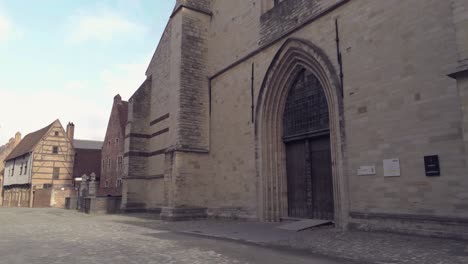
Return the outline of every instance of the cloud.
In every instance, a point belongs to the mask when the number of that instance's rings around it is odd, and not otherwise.
[[[21,31],[19,30],[18,26],[14,24],[12,20],[7,16],[0,13],[0,42],[22,37],[23,35]]]
[[[25,91],[11,89],[5,90],[0,90],[0,98],[4,99],[0,105],[0,112],[5,113],[11,113],[14,108],[14,114],[6,114],[1,116],[0,121],[0,145],[3,144],[19,130],[23,136],[44,127],[59,118],[64,126],[71,120],[76,124],[76,135],[80,138],[102,140],[106,129],[108,117],[109,106],[104,104],[94,103],[86,99],[86,96],[80,97],[70,94],[65,91],[61,92],[54,90],[47,90]]]
[[[109,69],[103,71],[100,76],[104,87],[106,92],[114,95],[119,94],[126,100],[136,91],[146,78],[145,73],[148,63],[136,63],[134,64],[125,64],[117,65]]]
[[[131,21],[125,17],[113,11],[106,10],[91,14],[82,12],[69,18],[69,27],[70,34],[67,39],[70,43],[81,43],[89,41],[96,41],[106,42],[114,39],[117,37],[121,37],[127,35],[143,34],[148,31],[144,25]]]
[[[10,113],[14,110],[15,114],[0,115],[0,145],[4,144],[19,130],[23,136],[44,127],[59,117],[64,126],[70,121],[75,122],[75,137],[81,139],[103,140],[105,134],[114,96],[119,93],[126,101],[139,87],[146,78],[145,73],[152,54],[146,54],[146,56],[141,56],[140,59],[130,63],[111,65],[97,74],[97,78],[69,80],[59,88],[55,87],[45,88],[38,87],[33,89],[17,89],[9,87],[0,81],[0,97],[3,101],[0,105],[0,113]]]

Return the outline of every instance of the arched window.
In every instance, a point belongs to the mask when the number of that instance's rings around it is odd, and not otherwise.
[[[283,136],[285,140],[292,137],[305,136],[323,131],[327,131],[329,128],[329,117],[327,101],[321,85],[319,81],[315,75],[303,69],[298,75],[291,89],[288,94],[283,121]]]

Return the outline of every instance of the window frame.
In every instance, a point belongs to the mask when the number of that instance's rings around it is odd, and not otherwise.
[[[60,167],[53,167],[53,171],[52,176],[53,180],[59,180],[60,178]]]

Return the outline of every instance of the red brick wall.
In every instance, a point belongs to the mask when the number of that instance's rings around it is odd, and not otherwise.
[[[128,103],[121,100],[120,96],[115,96],[114,102],[109,120],[101,156],[101,172],[100,183],[98,191],[98,196],[121,196],[121,185],[118,187],[118,180],[122,180],[123,170],[124,140],[125,127],[127,122],[128,107]],[[121,166],[119,166],[119,157],[121,157]]]

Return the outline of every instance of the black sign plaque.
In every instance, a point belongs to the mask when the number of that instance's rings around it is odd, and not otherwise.
[[[426,156],[424,157],[425,169],[426,176],[430,177],[439,176],[440,176],[440,168],[439,159],[438,155],[433,155],[431,156]]]

